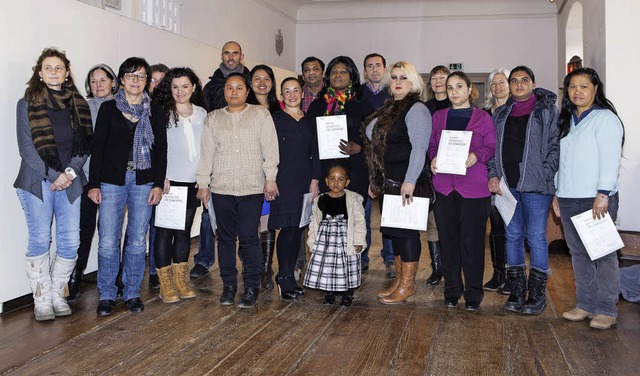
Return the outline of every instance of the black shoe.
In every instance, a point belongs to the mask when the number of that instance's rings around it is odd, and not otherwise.
[[[468,311],[472,312],[476,312],[478,311],[480,307],[480,303],[469,302],[465,302],[465,310]]]
[[[138,313],[144,311],[144,305],[142,301],[139,297],[135,297],[130,299],[126,301],[127,306],[131,312]]]
[[[66,299],[70,303],[75,301],[80,295],[80,287],[83,281],[83,272],[77,268],[72,271],[68,284],[69,294]]]
[[[160,284],[158,275],[156,274],[149,274],[149,289],[158,289],[160,288]]]
[[[219,300],[222,306],[223,305],[224,306],[233,305],[237,291],[237,286],[225,286],[224,285],[222,294]]]
[[[200,278],[208,274],[209,272],[208,267],[207,269],[204,265],[197,263],[196,263],[190,272],[190,277],[193,278]]]
[[[290,291],[282,292],[280,294],[283,300],[295,300],[301,297],[295,290],[294,291]]]
[[[97,309],[97,315],[100,316],[106,316],[111,314],[112,313],[115,302],[114,300],[100,300]]]
[[[456,307],[458,303],[458,299],[454,298],[445,298],[444,304],[445,302],[445,307],[450,308],[454,308]]]
[[[505,276],[503,272],[495,271],[494,272],[492,278],[485,285],[484,283],[483,289],[487,291],[492,291],[492,292],[500,290],[504,285],[505,283]]]
[[[353,294],[351,293],[343,293],[342,296],[340,304],[341,307],[349,307],[352,305],[353,299]]]
[[[324,296],[324,300],[322,303],[325,305],[329,305],[334,304],[336,297],[335,293],[331,292],[325,292]]]
[[[305,295],[305,291],[304,289],[300,287],[296,287],[294,290],[299,296],[300,297],[304,296]]]
[[[238,307],[243,308],[250,308],[254,306],[256,304],[259,292],[259,288],[245,288],[244,291],[243,295],[239,304],[238,303]]]
[[[369,270],[369,263],[362,263],[361,266],[361,272],[365,272]]]

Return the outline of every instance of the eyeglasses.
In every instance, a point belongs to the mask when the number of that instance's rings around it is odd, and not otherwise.
[[[124,75],[125,79],[130,80],[134,80],[134,78],[136,78],[141,81],[143,81],[147,79],[147,74],[141,73],[124,73]]]

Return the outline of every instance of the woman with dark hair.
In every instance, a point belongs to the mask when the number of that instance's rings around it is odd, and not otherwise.
[[[320,165],[318,157],[317,144],[314,128],[301,109],[303,90],[296,77],[288,77],[281,84],[281,94],[285,109],[272,115],[277,133],[280,161],[278,168],[277,182],[280,195],[271,203],[268,225],[271,232],[280,229],[277,240],[278,274],[276,280],[280,289],[279,293],[283,299],[289,300],[296,299],[303,295],[303,291],[297,285],[294,275],[295,265],[304,228],[299,227],[303,204],[303,194],[312,193],[311,199],[315,198],[319,192],[318,183],[321,177]]]
[[[65,298],[65,288],[76,263],[79,240],[80,197],[86,180],[82,167],[89,155],[92,135],[92,125],[89,107],[78,91],[70,73],[70,63],[65,53],[54,48],[46,48],[38,58],[23,98],[17,103],[17,139],[21,162],[19,172],[14,184],[25,215],[29,234],[26,255],[26,270],[34,301],[34,314],[37,321],[51,320],[58,316],[68,316],[72,312]],[[56,220],[56,255],[54,261],[50,261],[49,251],[51,239],[51,227],[54,216]]]
[[[572,216],[591,210],[595,219],[603,218],[608,214],[615,222],[618,208],[619,173],[624,139],[624,127],[613,105],[605,96],[603,84],[596,71],[590,68],[580,68],[568,73],[563,82],[563,101],[558,123],[560,131],[560,161],[556,181],[557,190],[553,205],[554,210],[561,219],[563,225],[565,238],[569,247],[574,271],[577,303],[575,308],[562,314],[564,318],[571,321],[580,321],[590,317],[590,327],[598,329],[608,329],[616,325],[619,276],[617,253],[613,252],[595,260],[591,260],[571,220]]]
[[[364,130],[365,134],[365,152],[370,179],[370,197],[383,197],[387,188],[392,186],[397,187],[404,203],[411,204],[417,181],[429,178],[425,168],[427,150],[431,133],[431,116],[422,100],[425,84],[412,63],[401,61],[391,65],[389,69],[390,75],[389,86],[393,100],[387,102],[372,115]],[[397,304],[403,302],[415,294],[415,277],[421,252],[420,235],[418,231],[386,227],[382,227],[380,232],[390,237],[395,255],[396,276],[390,288],[380,292],[378,296],[383,304]]]
[[[145,308],[140,298],[140,289],[145,270],[146,236],[153,206],[158,204],[162,198],[167,161],[166,120],[162,107],[151,101],[148,92],[150,67],[143,58],[131,57],[124,61],[119,69],[118,80],[123,87],[117,92],[113,100],[103,103],[99,111],[95,129],[95,140],[93,144],[88,196],[95,203],[100,205],[99,222],[98,288],[100,292],[100,301],[96,310],[99,316],[109,315],[113,309],[117,292],[116,281],[120,260],[120,243],[125,205],[127,210],[126,242],[122,253],[124,298],[130,311],[141,312]]]
[[[430,158],[437,203],[434,208],[440,241],[442,245],[442,268],[445,281],[444,297],[446,307],[455,308],[460,297],[464,295],[465,309],[469,311],[477,311],[483,298],[483,278],[485,249],[484,244],[487,221],[490,209],[490,193],[487,186],[487,170],[486,163],[495,156],[495,126],[486,112],[470,105],[477,99],[478,94],[465,73],[457,71],[450,74],[446,81],[447,93],[453,107],[436,112],[433,116],[432,131],[428,153]],[[472,132],[468,157],[465,163],[466,175],[439,173],[437,157],[441,135],[443,130]],[[464,272],[464,283],[462,278]]]
[[[451,103],[447,96],[446,81],[448,76],[451,72],[448,68],[442,65],[439,65],[432,68],[429,75],[429,84],[427,85],[428,91],[428,99],[425,104],[432,115],[439,110],[451,107]]]
[[[558,113],[555,94],[542,88],[536,88],[534,75],[530,68],[521,65],[511,70],[509,78],[511,96],[506,103],[494,112],[493,117],[496,127],[496,153],[489,165],[489,190],[501,196],[500,180],[503,179],[517,202],[515,212],[510,222],[506,227],[507,278],[510,285],[510,295],[505,305],[505,310],[537,316],[546,306],[546,283],[551,272],[548,261],[548,247],[546,232],[549,210],[555,190],[553,178],[558,168],[559,154],[559,143],[557,121]],[[527,282],[525,251],[524,245],[525,237],[530,251],[530,264],[529,277]]]
[[[154,243],[155,263],[160,284],[160,298],[166,303],[173,303],[185,298],[192,298],[196,296],[195,291],[189,287],[186,280],[189,269],[189,255],[192,225],[199,202],[196,196],[197,192],[195,173],[199,159],[201,135],[207,113],[202,106],[202,86],[200,80],[190,68],[173,68],[167,72],[163,79],[153,92],[153,100],[164,108],[167,133],[167,169],[163,192],[168,194],[173,187],[187,187],[187,200],[184,229],[178,230],[156,226],[156,233]]]
[[[275,78],[273,71],[269,66],[263,65],[257,65],[251,70],[250,77],[250,89],[247,99],[247,103],[261,106],[269,111],[272,115],[282,109],[276,95]],[[260,224],[260,234],[262,249],[262,258],[261,287],[265,290],[274,288],[272,264],[276,238],[275,230],[269,230],[268,227],[270,208],[270,204],[265,200],[263,204],[262,213]]]
[[[79,289],[82,282],[85,268],[86,268],[93,239],[95,232],[98,206],[88,198],[88,188],[86,185],[81,197],[80,212],[80,245],[78,249],[78,260],[69,280],[69,293],[67,300],[70,302],[74,301],[80,293]],[[98,111],[102,103],[112,99],[119,87],[115,74],[111,68],[103,63],[90,68],[85,81],[85,89],[87,93],[88,103],[91,114],[92,124],[95,126]],[[88,179],[89,173],[90,157],[82,167]]]

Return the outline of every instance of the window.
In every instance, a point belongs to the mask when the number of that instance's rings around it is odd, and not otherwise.
[[[174,0],[140,0],[138,13],[139,15],[138,19],[150,25],[179,34],[180,32],[180,8],[182,4],[180,1]]]

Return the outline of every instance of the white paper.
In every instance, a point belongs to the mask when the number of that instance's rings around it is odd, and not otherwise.
[[[207,208],[209,214],[210,222],[212,229],[214,235],[217,229],[217,221],[214,209],[212,200],[212,196],[210,194],[210,198],[208,203]]]
[[[184,230],[185,228],[188,187],[171,186],[169,192],[163,195],[161,202],[156,206],[155,219],[155,226],[158,227],[177,230]]]
[[[625,246],[608,212],[603,219],[593,219],[591,208],[583,213],[570,217],[580,237],[592,261],[616,251]]]
[[[385,194],[383,198],[383,205],[381,219],[381,227],[388,227],[425,231],[427,227],[429,208],[429,198],[413,197],[413,202],[408,205],[402,206],[402,197],[398,195],[391,195]]]
[[[301,228],[306,226],[310,223],[311,219],[313,204],[312,197],[312,193],[305,193],[303,196],[302,211],[299,226]]]
[[[319,155],[319,160],[338,158],[348,158],[348,155],[342,154],[339,147],[340,143],[340,140],[348,140],[347,125],[346,115],[336,115],[334,116],[317,117],[316,120]]]
[[[494,204],[496,208],[499,212],[506,226],[508,226],[515,212],[517,204],[517,201],[510,191],[503,176],[499,182],[502,195],[495,194]]]
[[[468,157],[473,131],[463,131],[443,130],[441,134],[437,155],[436,168],[436,173],[444,173],[460,175],[466,175],[466,161]]]

